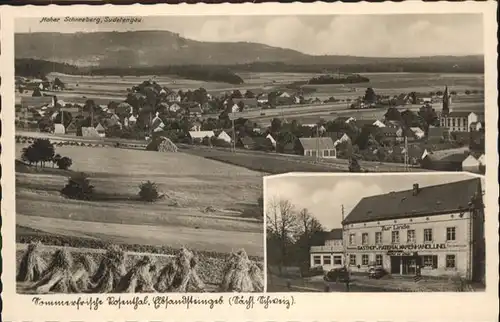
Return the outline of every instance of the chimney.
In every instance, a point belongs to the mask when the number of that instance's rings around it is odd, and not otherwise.
[[[418,195],[420,188],[419,190],[419,185],[417,184],[413,184],[413,196],[414,196]]]

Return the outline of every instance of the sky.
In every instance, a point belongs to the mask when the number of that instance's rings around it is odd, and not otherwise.
[[[227,42],[255,42],[273,46],[292,49],[314,55],[345,55],[373,57],[410,57],[440,55],[470,55],[483,54],[483,20],[481,14],[412,14],[366,15],[284,16],[165,16],[141,17],[141,21],[133,24],[64,22],[54,23],[40,22],[40,18],[17,18],[15,27],[17,32],[60,32],[71,33],[78,32],[148,30],[168,30],[190,39],[202,41]]]
[[[342,214],[342,204],[344,208],[345,218],[362,198],[396,191],[411,190],[415,182],[422,187],[470,179],[475,178],[471,175],[460,173],[436,174],[409,174],[399,175],[383,174],[375,176],[371,175],[355,176],[348,175],[342,176],[331,176],[327,175],[321,176],[314,175],[300,176],[278,176],[266,178],[264,197],[267,203],[273,200],[285,199],[290,201],[297,211],[306,208],[311,214],[317,218],[326,229],[341,228]],[[485,183],[482,179],[483,190]]]

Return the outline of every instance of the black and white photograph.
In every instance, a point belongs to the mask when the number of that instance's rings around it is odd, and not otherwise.
[[[212,17],[52,17],[15,19],[16,203],[16,236],[19,250],[18,265],[19,291],[34,292],[235,291],[263,291],[263,247],[262,175],[298,171],[354,172],[442,170],[484,172],[484,86],[482,44],[480,15],[400,16],[396,15],[358,16]],[[341,45],[333,39],[344,39],[346,34],[370,38],[367,45]],[[366,37],[366,26],[381,26],[370,31],[375,37]],[[463,40],[468,34],[474,45],[463,46]],[[450,38],[458,29],[465,31],[458,37]],[[423,41],[408,48],[420,36]],[[446,46],[439,45],[446,38]]]
[[[494,147],[498,108],[496,86],[496,22],[490,2],[435,3],[408,1],[395,4],[293,3],[156,5],[3,6],[1,11],[2,203],[2,277],[8,320],[131,320],[157,321],[182,314],[189,320],[225,320],[227,316],[254,321],[359,320],[489,320],[497,303],[498,215],[497,154]]]
[[[485,290],[485,244],[484,223],[486,211],[483,200],[485,182],[484,177],[463,172],[435,174],[324,175],[311,174],[272,176],[266,178],[265,188],[267,229],[267,292],[479,292]]]

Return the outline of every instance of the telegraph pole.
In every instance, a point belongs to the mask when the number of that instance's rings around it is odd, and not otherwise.
[[[233,153],[237,152],[235,150],[235,143],[236,145],[235,138],[235,131],[234,116],[231,117],[232,125],[232,147]]]
[[[317,123],[316,130],[316,134],[317,136],[316,140],[317,150],[316,157],[316,161],[319,162],[319,126]]]
[[[408,148],[408,144],[407,137],[405,134],[404,140],[405,138],[404,147],[405,151],[404,156],[404,164],[405,171],[409,171],[409,163]]]

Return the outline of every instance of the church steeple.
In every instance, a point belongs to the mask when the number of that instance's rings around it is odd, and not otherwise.
[[[450,96],[448,91],[448,87],[446,85],[443,95],[443,102],[442,111],[442,115],[448,115],[450,111]]]

